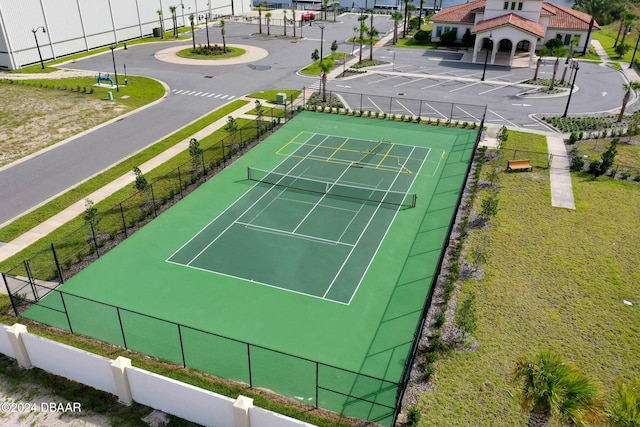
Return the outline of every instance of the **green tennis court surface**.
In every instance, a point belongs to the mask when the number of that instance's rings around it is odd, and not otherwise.
[[[169,210],[28,310],[26,317],[89,336],[220,376],[265,388],[306,403],[386,425],[392,422],[399,382],[423,304],[431,286],[474,147],[476,131],[304,112]]]

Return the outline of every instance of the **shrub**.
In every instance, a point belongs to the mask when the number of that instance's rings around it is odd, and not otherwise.
[[[569,137],[568,143],[572,145],[576,143],[578,139],[578,135],[574,132],[571,132],[570,136]]]
[[[418,31],[417,31],[413,38],[420,44],[425,44],[429,42],[431,38],[431,31],[420,30]]]
[[[457,36],[457,31],[455,30],[451,30],[449,31],[444,33],[440,36],[440,40],[443,45],[446,46],[453,46],[456,40]]]
[[[571,170],[574,171],[582,171],[584,167],[584,163],[585,163],[583,158],[579,156],[572,158],[571,166]]]
[[[415,426],[419,423],[422,414],[417,406],[411,406],[408,410],[407,417],[409,421],[411,426]]]

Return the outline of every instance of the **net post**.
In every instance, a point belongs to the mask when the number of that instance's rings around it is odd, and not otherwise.
[[[180,324],[176,324],[178,329],[179,338],[181,351],[182,359],[182,363],[184,368],[186,368],[186,362],[184,348],[183,340],[181,330]]]
[[[413,193],[412,198],[412,203],[411,207],[415,208],[417,203],[417,194],[415,193]]]
[[[251,168],[249,167],[247,167],[247,179],[250,180],[251,180]]]
[[[251,344],[247,343],[247,356],[249,379],[249,384],[251,388],[253,388],[252,373],[251,356],[250,349],[250,345]]]

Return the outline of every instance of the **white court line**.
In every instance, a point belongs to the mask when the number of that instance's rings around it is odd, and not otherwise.
[[[285,235],[291,237],[300,238],[304,240],[316,241],[325,244],[329,244],[333,246],[341,245],[343,246],[352,247],[353,245],[346,243],[304,234],[296,233],[293,231],[289,231],[262,226],[249,223],[237,222],[235,223],[239,225],[243,225],[248,228],[256,230],[273,234],[281,235]]]
[[[415,79],[411,79],[407,81],[393,86],[394,87],[396,87],[404,85],[409,83],[416,82],[427,78],[429,77],[422,77]]]
[[[506,122],[515,127],[518,127],[518,125],[505,118],[494,111],[489,109],[486,110],[497,116],[502,120]]]
[[[398,100],[396,98],[396,102],[403,108],[412,116],[414,115],[411,110],[410,110],[405,106]]]
[[[259,184],[258,182],[252,187],[216,217],[207,224],[197,233],[190,239],[186,242],[164,261],[169,262],[180,265],[185,265],[183,264],[170,261],[168,260],[175,255],[202,233],[208,227],[229,210],[242,199],[245,195]],[[293,155],[311,139],[316,134],[313,134],[306,140],[304,144],[302,144],[291,154]],[[276,168],[286,162],[289,157],[285,157],[276,167]]]
[[[326,208],[335,210],[348,212],[353,213],[357,213],[358,211],[356,210],[338,207],[337,206],[325,205],[321,205],[321,207],[325,207]],[[296,199],[292,199],[284,197],[279,197],[279,200],[288,201],[288,202],[313,205],[316,203],[314,202],[310,202]]]
[[[322,195],[322,196],[299,223],[294,229],[293,232],[294,234],[300,228],[305,221],[322,201],[326,197],[329,192],[340,180],[350,169],[351,171],[351,165],[348,165],[338,178],[337,177],[328,189],[326,193]]]
[[[270,188],[263,194],[240,215],[237,218],[237,219],[230,224],[213,240],[200,251],[187,265],[190,265],[194,261],[221,237],[230,228],[235,224],[239,218],[241,218],[255,206],[259,202],[277,186],[275,185],[271,188]],[[290,170],[292,170],[305,160],[306,157],[302,157]],[[321,145],[317,145],[312,151],[313,151]],[[284,175],[280,180],[284,179]]]
[[[345,227],[342,234],[338,237],[338,242],[341,242],[342,239],[351,226],[356,217],[359,215],[366,203],[362,203],[359,208],[358,211],[351,211],[356,213],[353,215],[351,219],[347,225]]]

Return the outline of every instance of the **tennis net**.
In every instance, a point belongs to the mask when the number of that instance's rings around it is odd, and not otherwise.
[[[415,193],[408,193],[342,184],[304,177],[294,176],[284,174],[272,171],[267,171],[255,168],[247,167],[247,175],[249,180],[265,183],[272,185],[304,191],[320,194],[327,194],[332,196],[380,203],[398,206],[415,207],[417,196]]]

